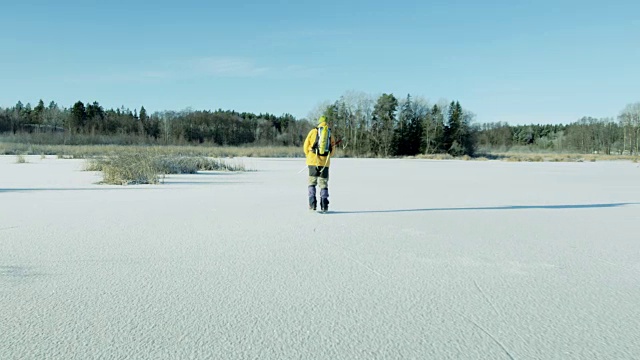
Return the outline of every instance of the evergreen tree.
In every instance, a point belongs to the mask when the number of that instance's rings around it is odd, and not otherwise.
[[[15,106],[13,110],[9,115],[10,119],[10,123],[11,131],[15,134],[20,128],[23,123],[23,116],[24,106],[21,101],[18,101]]]
[[[458,101],[452,101],[449,106],[448,118],[444,133],[444,145],[448,153],[454,156],[469,155],[473,155],[475,147],[475,143],[473,131],[471,127],[471,114],[465,113]]]
[[[4,109],[4,110],[0,108],[0,133],[7,132],[11,131],[11,120],[9,112],[9,109]]]
[[[86,120],[84,126],[85,130],[89,130],[93,133],[97,132],[99,133],[103,133],[106,126],[104,122],[105,116],[104,110],[96,100],[91,104],[87,104],[85,109],[86,115]]]
[[[86,123],[87,116],[85,107],[83,101],[77,101],[73,106],[71,110],[71,115],[69,119],[69,128],[76,132],[80,132],[84,127]]]
[[[408,94],[406,99],[403,103],[400,110],[397,124],[394,130],[394,135],[392,145],[392,151],[394,155],[404,156],[405,155],[416,155],[415,144],[414,144],[417,128],[414,130],[416,116],[413,108],[410,94]]]
[[[33,109],[32,119],[31,119],[33,124],[37,124],[39,125],[44,123],[44,112],[45,108],[44,103],[42,99],[40,99],[37,106]]]
[[[418,103],[414,101],[409,106],[408,118],[409,120],[407,135],[407,155],[418,155],[421,151],[421,143],[423,131],[423,122],[421,118],[421,115],[424,111],[419,112],[416,107]],[[410,97],[408,96],[407,102],[409,102]]]
[[[456,102],[452,101],[449,105],[448,113],[447,122],[444,133],[444,143],[443,141],[444,149],[450,154],[456,156],[461,155],[461,146],[458,140],[462,115],[457,106],[456,107]]]
[[[393,94],[382,94],[378,99],[374,107],[372,118],[372,152],[377,155],[389,156],[391,154],[391,150],[396,112],[398,105],[398,101]]]
[[[148,119],[147,112],[143,105],[140,110],[139,117],[139,118],[143,123],[147,121]]]

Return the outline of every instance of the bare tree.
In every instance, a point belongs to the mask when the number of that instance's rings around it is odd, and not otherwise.
[[[640,149],[640,102],[629,104],[623,109],[619,116],[620,122],[623,128],[624,143],[623,152],[627,150],[627,145],[630,153],[638,154]]]

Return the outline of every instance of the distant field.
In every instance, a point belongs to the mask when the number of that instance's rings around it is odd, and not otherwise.
[[[127,153],[142,151],[146,151],[164,155],[183,155],[217,157],[299,157],[303,156],[301,148],[295,147],[273,147],[269,146],[259,147],[233,147],[221,146],[217,147],[207,146],[179,146],[169,145],[165,146],[125,145],[41,145],[10,143],[0,143],[0,155],[55,155],[62,158],[87,158],[112,154]]]
[[[182,146],[170,145],[164,146],[150,145],[146,146],[130,145],[39,145],[5,142],[0,142],[0,155],[55,155],[62,158],[87,158],[115,154],[127,153],[139,151],[149,151],[157,154],[183,156],[232,157],[244,157],[295,158],[304,156],[301,147],[281,146],[249,146],[245,147],[217,146]],[[448,160],[452,159],[470,161],[498,160],[516,162],[571,162],[625,160],[637,162],[640,157],[628,155],[582,154],[570,153],[544,153],[517,151],[519,152],[480,152],[474,157],[465,156],[459,157],[453,157],[447,154],[438,154],[418,155],[411,158],[438,160]],[[347,153],[339,150],[334,157],[352,157]]]

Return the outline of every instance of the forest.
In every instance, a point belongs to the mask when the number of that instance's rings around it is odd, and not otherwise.
[[[297,118],[290,114],[249,113],[232,110],[167,110],[148,113],[144,106],[133,110],[125,107],[105,109],[98,101],[88,102],[78,101],[66,109],[51,100],[47,106],[42,99],[34,106],[20,101],[12,107],[0,108],[0,141],[46,144],[87,145],[91,144],[150,145],[252,146],[257,147],[282,146],[300,147],[319,116],[324,115],[329,119],[336,141],[340,141],[340,150],[350,156],[373,157],[393,157],[426,154],[447,154],[456,156],[484,154],[517,150],[566,153],[638,155],[640,150],[640,102],[629,104],[617,114],[606,118],[583,117],[567,124],[543,124],[513,125],[503,122],[477,122],[473,112],[462,107],[459,101],[443,101],[432,103],[425,99],[408,94],[400,98],[391,93],[375,96],[358,92],[347,92],[338,99],[321,103],[304,118]]]

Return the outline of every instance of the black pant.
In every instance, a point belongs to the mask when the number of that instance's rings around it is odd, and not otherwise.
[[[318,177],[328,179],[329,175],[329,167],[321,167],[310,165],[309,167],[308,165],[309,171],[309,176]]]

